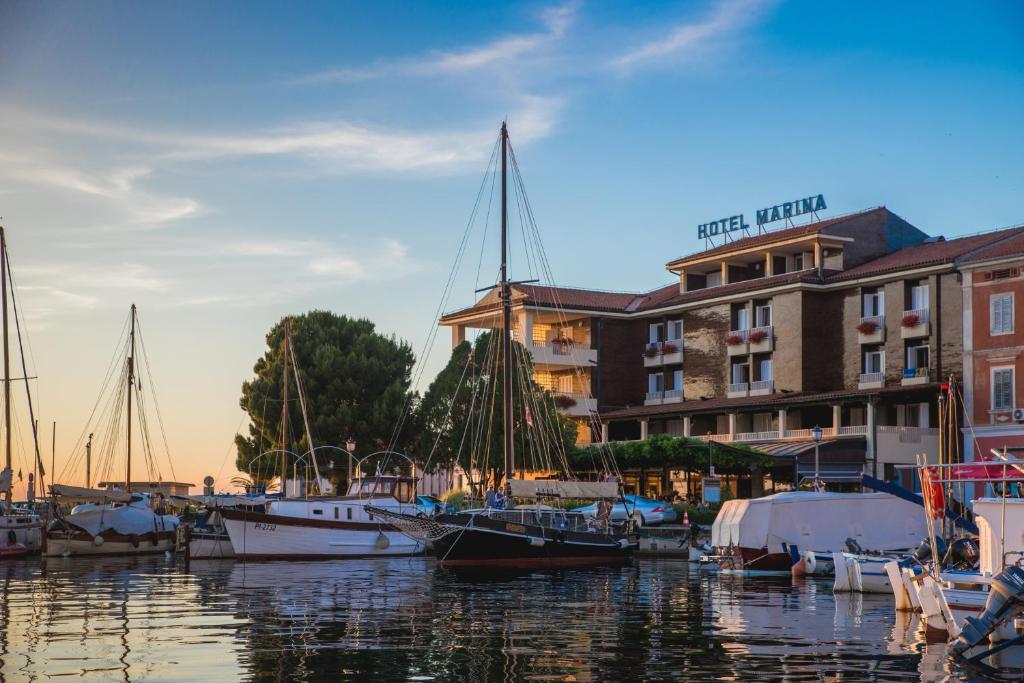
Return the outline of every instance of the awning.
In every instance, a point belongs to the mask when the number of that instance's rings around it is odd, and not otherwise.
[[[795,440],[785,440],[783,441],[770,441],[751,443],[750,447],[767,455],[778,457],[798,456],[803,453],[809,452],[813,452],[815,445],[815,441]],[[819,448],[822,449],[836,442],[836,439],[828,439],[818,442]]]

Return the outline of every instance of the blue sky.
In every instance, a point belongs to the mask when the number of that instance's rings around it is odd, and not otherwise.
[[[0,201],[31,334],[43,422],[58,421],[58,461],[83,427],[129,302],[141,306],[179,474],[228,476],[231,439],[242,417],[236,401],[268,328],[282,315],[315,307],[366,317],[421,348],[502,117],[506,117],[558,283],[608,289],[645,290],[671,281],[663,263],[699,247],[696,224],[808,194],[825,194],[831,215],[883,204],[929,233],[954,236],[1023,222],[1024,4],[747,2],[565,3],[248,3],[5,2],[0,7]],[[450,306],[472,302],[473,273],[460,279]],[[443,339],[428,362],[427,378],[443,364],[448,346]]]

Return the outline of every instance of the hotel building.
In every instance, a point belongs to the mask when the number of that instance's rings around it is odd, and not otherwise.
[[[836,484],[859,482],[861,471],[890,481],[898,477],[897,464],[912,463],[916,453],[937,453],[937,396],[941,380],[963,375],[965,301],[957,262],[1024,234],[1022,228],[951,240],[932,237],[883,207],[737,239],[665,263],[678,282],[646,293],[619,293],[525,285],[514,286],[515,335],[531,351],[539,384],[576,400],[568,412],[580,421],[580,442],[641,439],[660,433],[751,445],[776,457],[777,465],[735,493],[759,496],[764,485],[799,482],[814,473],[813,427],[821,427],[820,457],[822,477]],[[467,328],[496,328],[498,302],[493,292],[470,308],[444,316],[441,323],[452,327],[453,345],[465,338]],[[661,493],[670,486],[668,471],[633,473],[643,493]],[[597,408],[601,427],[590,432],[585,419]]]

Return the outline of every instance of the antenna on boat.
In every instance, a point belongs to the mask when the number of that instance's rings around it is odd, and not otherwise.
[[[135,334],[137,309],[133,302],[130,311],[130,349],[127,361],[127,411],[126,474],[125,491],[131,493],[131,460],[132,438],[132,401],[134,384]]]
[[[514,472],[512,408],[511,337],[511,287],[507,271],[507,217],[507,157],[508,135],[506,122],[503,121],[501,129],[501,235],[500,294],[502,309],[502,330],[503,352],[502,364],[503,398],[504,475],[506,490],[506,494],[510,493],[510,480]]]

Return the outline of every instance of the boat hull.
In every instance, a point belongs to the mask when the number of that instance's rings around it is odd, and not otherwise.
[[[39,552],[42,546],[42,525],[39,518],[34,516],[13,514],[0,516],[0,544],[8,546],[23,545],[28,553]]]
[[[770,553],[767,548],[757,548],[735,547],[724,553],[719,557],[725,557],[719,561],[723,572],[757,575],[792,575],[792,557],[787,553]]]
[[[197,532],[193,531],[189,542],[188,551],[189,559],[229,559],[235,557],[235,553],[227,532],[221,534]]]
[[[411,539],[400,531],[386,524],[366,522],[351,522],[307,519],[244,511],[222,510],[221,514],[236,558],[244,559],[265,559],[298,560],[385,556],[405,556],[422,554],[425,543]]]
[[[514,569],[560,568],[624,564],[630,562],[638,543],[620,540],[605,534],[565,531],[539,526],[514,523],[482,516],[455,515],[450,521],[463,528],[434,541],[434,550],[441,566],[450,568],[469,567],[496,567]]]
[[[102,543],[97,545],[94,536],[84,531],[57,530],[45,532],[45,548],[42,555],[49,557],[72,556],[128,556],[164,553],[175,549],[175,531],[151,532],[135,536],[128,536],[108,530],[101,533]]]

